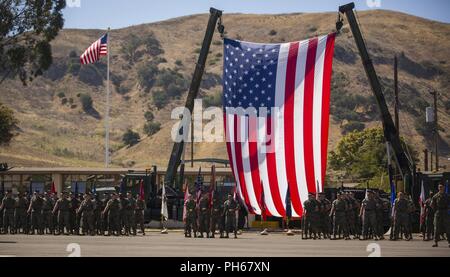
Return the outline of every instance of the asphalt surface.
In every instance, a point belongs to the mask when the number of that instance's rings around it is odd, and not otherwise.
[[[412,241],[362,241],[356,240],[346,241],[340,240],[336,241],[324,240],[302,240],[300,235],[290,236],[280,233],[272,233],[267,236],[262,236],[255,232],[246,232],[237,239],[186,239],[181,231],[171,231],[167,234],[161,234],[156,231],[148,232],[146,236],[139,235],[135,237],[73,236],[57,236],[47,235],[43,236],[13,235],[0,235],[0,257],[16,256],[21,257],[66,257],[74,252],[67,249],[68,245],[74,243],[79,245],[80,255],[84,257],[115,257],[120,256],[135,257],[173,257],[222,257],[259,257],[284,256],[303,257],[307,256],[318,257],[368,257],[374,251],[368,251],[368,246],[372,249],[378,249],[381,257],[413,257],[417,256],[436,257],[450,257],[450,249],[445,241],[441,242],[439,248],[431,248],[432,242],[423,242],[418,236]],[[372,247],[371,243],[379,244]]]

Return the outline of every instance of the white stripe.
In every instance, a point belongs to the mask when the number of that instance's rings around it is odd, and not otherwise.
[[[267,119],[263,117],[259,117],[258,122],[258,141],[257,145],[258,151],[258,158],[259,172],[261,180],[263,184],[264,194],[264,198],[267,209],[270,214],[277,217],[281,217],[277,210],[273,201],[272,195],[269,182],[267,165],[266,152],[266,129]]]
[[[301,203],[308,199],[308,191],[306,177],[304,155],[304,111],[305,77],[307,54],[308,54],[309,40],[300,42],[296,67],[295,93],[294,98],[294,142],[295,166],[297,178],[297,184]]]
[[[251,172],[250,158],[249,147],[249,128],[248,130],[249,122],[249,118],[244,115],[240,116],[240,128],[242,160],[243,170],[246,189],[250,204],[252,206],[252,210],[257,214],[262,214],[259,206],[258,200],[255,194],[252,177]]]
[[[322,184],[321,147],[322,111],[323,83],[324,64],[325,56],[325,52],[327,40],[327,36],[319,37],[318,42],[316,58],[315,66],[314,87],[313,110],[313,151],[314,165],[315,186],[317,189],[317,184],[319,184],[319,190],[321,190],[323,184]]]
[[[230,114],[226,111],[227,120],[226,121],[226,125],[227,123],[226,129],[228,133],[228,137],[230,145],[232,162],[233,164],[233,171],[235,174],[235,179],[237,187],[237,193],[241,195],[242,197],[241,191],[239,177],[239,173],[237,169],[236,161],[234,131],[234,114]],[[243,198],[244,202],[245,204],[245,198],[244,200]]]
[[[278,61],[276,81],[275,100],[275,105],[278,109],[278,112],[273,111],[272,117],[274,121],[275,152],[276,162],[276,169],[278,180],[278,187],[283,205],[286,210],[286,197],[288,182],[287,182],[285,158],[284,135],[284,111],[285,93],[286,75],[288,58],[290,46],[290,43],[286,43],[280,45],[280,51]],[[294,210],[293,215],[294,217]]]

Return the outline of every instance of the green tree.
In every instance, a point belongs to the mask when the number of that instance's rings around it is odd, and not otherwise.
[[[93,101],[90,95],[86,94],[81,94],[80,97],[80,101],[82,105],[84,111],[88,113],[93,110]]]
[[[18,123],[17,119],[14,116],[14,112],[6,106],[1,103],[0,104],[0,145],[4,144],[8,144],[14,136],[13,131],[16,126]]]
[[[147,122],[144,126],[144,131],[147,135],[151,136],[155,134],[160,131],[161,127],[161,124],[157,122]]]
[[[155,82],[155,80],[159,72],[158,66],[151,62],[150,63],[146,63],[138,67],[138,81],[141,87],[147,90],[150,90],[153,86]]]
[[[125,145],[130,147],[135,145],[139,143],[140,138],[139,134],[135,132],[130,129],[128,129],[124,134],[122,140]]]
[[[155,90],[157,91],[153,91],[152,96],[153,100],[153,104],[159,109],[161,109],[165,107],[169,101],[169,98],[167,93],[161,90]]]
[[[151,111],[147,111],[144,115],[145,118],[147,122],[152,122],[154,119],[154,115]]]
[[[128,60],[129,64],[134,64],[135,61],[136,63],[136,56],[137,50],[142,43],[141,39],[137,36],[133,34],[129,34],[125,39],[120,50],[124,57]]]
[[[24,85],[47,70],[53,62],[50,42],[57,36],[59,31],[63,28],[64,22],[62,11],[66,5],[66,0],[43,0],[39,1],[17,0],[0,1],[0,85],[6,78],[18,76]]]

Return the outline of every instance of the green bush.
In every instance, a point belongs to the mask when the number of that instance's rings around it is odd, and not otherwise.
[[[64,92],[60,92],[56,95],[60,98],[65,98],[65,93]]]
[[[15,117],[13,111],[6,106],[1,103],[0,104],[0,145],[4,144],[8,144],[14,136],[13,130],[17,127],[18,121]]]
[[[145,118],[147,122],[152,122],[154,119],[154,115],[151,111],[147,111],[144,115]]]
[[[82,105],[83,110],[88,113],[92,111],[93,109],[93,101],[90,95],[86,94],[81,94],[80,97],[80,101]]]
[[[127,146],[133,146],[139,143],[140,137],[138,133],[134,132],[130,129],[128,129],[124,134],[122,138],[122,142]]]
[[[103,77],[102,75],[96,67],[97,66],[89,65],[85,65],[81,67],[79,72],[78,75],[79,80],[86,84],[94,86],[99,86],[103,85]]]
[[[161,46],[160,42],[155,37],[153,33],[151,33],[145,38],[144,38],[143,42],[146,47],[147,52],[152,56],[156,56],[160,55],[164,53],[164,51]]]
[[[165,107],[169,101],[169,98],[167,93],[161,90],[155,90],[157,91],[153,91],[152,96],[154,105],[159,109],[161,109]]]
[[[343,126],[343,128],[344,134],[346,134],[355,131],[361,131],[365,129],[365,124],[360,122],[350,121],[350,122]]]
[[[176,60],[175,63],[177,66],[183,66],[183,62],[180,60]]]
[[[269,33],[270,36],[275,36],[277,33],[277,31],[272,29]]]
[[[157,122],[147,122],[144,126],[144,133],[150,136],[154,135],[155,134],[160,131],[161,127],[161,124]]]
[[[158,66],[153,63],[149,62],[151,63],[146,63],[138,67],[138,81],[141,87],[147,90],[150,90],[153,86],[158,75],[159,71]]]
[[[203,98],[203,102],[206,108],[211,107],[221,107],[222,105],[222,98],[221,93],[216,93],[212,95],[209,95]]]
[[[61,100],[61,104],[64,105],[66,105],[68,101],[67,98],[62,98]]]

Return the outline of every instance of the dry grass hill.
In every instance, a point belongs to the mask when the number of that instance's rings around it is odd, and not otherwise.
[[[111,31],[112,93],[111,130],[112,160],[114,166],[133,166],[146,167],[155,164],[165,167],[172,147],[170,134],[173,123],[170,119],[170,113],[174,107],[183,105],[207,22],[207,14],[183,17],[151,24],[145,24]],[[18,134],[10,145],[0,148],[0,160],[15,166],[103,166],[105,91],[105,63],[80,68],[77,56],[102,34],[102,30],[81,30],[65,29],[53,43],[54,65],[46,74],[25,87],[15,80],[7,80],[0,89],[0,101],[12,108],[20,121]],[[379,75],[384,85],[389,106],[393,107],[393,57],[397,53],[400,64],[401,133],[420,152],[426,147],[431,147],[429,128],[425,125],[424,110],[432,101],[428,90],[435,87],[441,94],[439,105],[441,132],[440,147],[446,157],[450,157],[450,50],[450,24],[439,23],[401,13],[381,11],[360,12],[359,17],[365,37]],[[351,34],[345,24],[343,32],[337,39],[334,67],[330,147],[334,147],[342,134],[350,130],[380,125],[376,104],[370,90]],[[333,31],[337,14],[324,13],[320,14],[290,14],[268,15],[225,14],[223,20],[228,37],[257,42],[283,42],[299,40]],[[217,33],[214,38],[200,94],[208,105],[220,105],[222,60],[222,43]],[[224,143],[203,143],[195,145],[195,158],[215,157],[227,158]],[[128,128],[140,133],[141,141],[132,147],[125,147],[122,142],[122,136]],[[153,125],[161,124],[161,129],[153,135],[146,135],[143,128],[147,121],[144,115],[148,110],[154,114]],[[88,94],[93,102],[93,108],[84,109],[81,101]],[[447,158],[441,160],[450,168]]]

